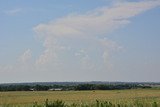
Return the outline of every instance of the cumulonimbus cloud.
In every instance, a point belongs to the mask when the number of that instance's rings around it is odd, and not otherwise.
[[[44,45],[45,49],[41,56],[37,60],[38,63],[44,63],[42,64],[49,62],[49,60],[54,60],[57,52],[60,48],[55,42],[57,39],[66,38],[75,38],[73,39],[86,38],[91,39],[91,40],[96,38],[102,46],[106,46],[108,48],[104,49],[104,52],[102,56],[104,58],[104,62],[106,62],[109,52],[108,47],[115,48],[115,47],[120,48],[112,42],[108,42],[108,40],[104,40],[98,38],[105,34],[107,38],[107,33],[126,25],[126,24],[131,23],[129,19],[150,9],[160,5],[160,1],[158,0],[146,0],[148,1],[132,2],[119,2],[109,7],[106,7],[98,8],[94,10],[87,12],[84,14],[71,14],[65,17],[45,23],[40,24],[35,27],[34,28],[35,33],[36,32],[38,36],[40,36],[44,38]]]
[[[27,65],[25,65],[29,63],[25,63],[22,68],[27,68],[32,67],[28,71],[30,70],[35,71],[35,68],[39,70],[39,68],[41,69],[45,65],[51,64],[51,66],[54,64],[59,63],[58,59],[61,57],[59,53],[63,51],[71,51],[75,46],[71,47],[71,44],[70,46],[64,45],[60,42],[58,42],[62,39],[64,40],[67,39],[71,39],[77,41],[86,39],[85,41],[90,40],[88,41],[93,41],[92,44],[88,45],[91,49],[93,45],[99,45],[99,47],[102,47],[102,53],[100,57],[102,58],[102,62],[104,63],[108,63],[108,59],[110,51],[110,49],[120,49],[121,47],[117,45],[114,41],[106,39],[109,33],[130,23],[130,18],[131,18],[144,12],[155,7],[160,6],[160,1],[158,0],[142,0],[144,1],[136,2],[121,2],[115,3],[111,6],[97,8],[97,9],[89,11],[83,14],[70,14],[67,16],[51,21],[47,23],[42,23],[38,25],[33,28],[37,35],[37,36],[42,38],[44,42],[43,41],[44,50],[38,58],[34,62],[33,60],[33,64]],[[78,49],[73,49],[78,51],[73,54],[73,57],[81,56],[80,62],[82,62],[82,66],[84,64],[88,64],[90,68],[96,68],[92,62],[90,64],[91,58],[91,52],[86,52],[89,50],[85,49],[81,49],[84,48],[86,48],[82,46],[81,48]],[[31,50],[26,50],[19,60],[22,62],[25,62],[31,59]],[[3,71],[9,71],[7,70],[13,71],[12,68],[16,69],[16,72],[19,65],[11,66],[0,66],[0,70]],[[79,50],[85,50],[85,53],[81,51]],[[105,38],[100,37],[103,36],[106,35]],[[72,45],[78,45],[73,43]],[[23,71],[22,69],[19,70]]]

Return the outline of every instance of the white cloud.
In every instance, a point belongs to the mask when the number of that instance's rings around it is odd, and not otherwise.
[[[36,65],[43,65],[51,63],[55,63],[58,62],[58,58],[56,57],[58,57],[57,52],[65,50],[69,50],[69,47],[65,46],[60,46],[55,39],[49,36],[49,37],[46,38],[43,45],[45,48],[44,52],[42,53],[36,61]]]
[[[24,63],[28,62],[31,58],[32,57],[32,53],[30,49],[28,49],[19,57],[19,61],[23,63]]]
[[[94,66],[94,65],[91,60],[87,52],[88,51],[86,51],[82,49],[79,50],[79,51],[74,54],[76,55],[74,56],[79,57],[80,61],[79,59],[80,65],[82,68],[82,69],[87,70],[89,70],[93,68]]]
[[[75,56],[86,56],[86,54],[85,50],[81,49],[79,51],[75,53]]]
[[[15,73],[19,72],[23,73],[21,72],[25,73],[23,72],[33,71],[34,65],[32,61],[32,53],[30,49],[26,49],[28,50],[25,50],[23,54],[19,57],[18,58],[15,62],[14,64],[11,64],[0,66],[0,72],[7,73],[7,72],[10,73],[10,72]]]
[[[9,72],[7,71],[11,72],[9,71],[13,70],[13,66],[9,65],[5,66],[7,65],[3,65],[3,67],[1,64],[0,68],[0,72]]]
[[[46,48],[41,56],[37,60],[37,62],[44,63],[49,60],[54,60],[56,57],[59,50],[57,49],[62,46],[57,46],[57,44],[53,41],[58,40],[59,40],[63,38],[75,38],[75,40],[83,37],[91,40],[97,38],[98,41],[100,36],[105,34],[105,35],[109,32],[111,32],[116,29],[120,28],[131,22],[130,21],[129,18],[131,18],[147,10],[155,7],[160,5],[160,1],[158,0],[148,0],[150,1],[132,2],[117,2],[112,6],[99,8],[81,15],[77,14],[71,14],[65,17],[46,23],[37,25],[34,29],[35,32],[37,32],[37,35],[43,37],[44,39],[44,47]],[[106,63],[109,56],[109,51],[108,47],[114,49],[118,49],[122,48],[115,43],[104,39],[105,40],[100,40],[100,44],[107,47],[106,49],[105,47],[104,52],[102,56],[103,58]],[[76,56],[80,55],[80,53],[76,53]]]
[[[4,12],[5,14],[13,16],[11,15],[15,15],[23,11],[22,10],[21,8],[15,8],[17,9],[13,9],[5,11]]]
[[[111,55],[112,51],[119,51],[123,50],[123,47],[117,44],[117,43],[106,38],[102,38],[104,39],[99,39],[99,42],[103,48],[104,52],[103,50],[103,54],[102,56],[104,63],[108,66],[110,64],[109,61],[110,53]]]
[[[60,36],[66,37],[85,36],[96,36],[100,35],[105,34],[113,30],[129,23],[130,22],[129,19],[130,18],[156,6],[160,5],[160,2],[157,0],[155,1],[135,2],[133,2],[119,3],[109,8],[107,7],[100,8],[93,10],[95,11],[90,11],[83,15],[72,15],[74,14],[69,15],[66,17],[61,18],[55,21],[52,21],[46,24],[40,24],[34,28],[35,31],[43,35],[47,36],[62,37]]]
[[[60,61],[59,57],[64,57],[66,56],[62,53],[67,50],[74,52],[69,52],[66,54],[74,54],[69,56],[73,57],[73,58],[63,62],[65,63],[70,60],[74,60],[74,57],[79,57],[82,58],[78,61],[80,61],[82,65],[86,65],[84,67],[91,69],[94,69],[104,64],[100,65],[98,61],[97,62],[91,58],[95,58],[90,54],[93,54],[97,52],[100,47],[102,50],[101,54],[98,58],[102,58],[102,62],[108,64],[110,55],[111,54],[111,50],[118,50],[122,48],[115,42],[111,40],[106,39],[109,33],[130,23],[130,18],[142,13],[147,10],[155,7],[160,5],[160,1],[158,0],[146,0],[148,1],[134,2],[120,2],[113,5],[109,7],[106,7],[98,8],[92,11],[90,11],[84,14],[78,15],[80,14],[71,14],[65,17],[57,19],[47,23],[43,23],[38,25],[34,27],[34,31],[36,32],[38,37],[42,37],[43,41],[44,41],[43,45],[45,49],[44,50],[38,58],[32,63],[26,63],[31,60],[32,60],[32,54],[30,49],[26,50],[19,59],[19,61],[25,63],[24,65],[19,64],[19,63],[12,66],[0,66],[0,71],[13,71],[13,69],[16,71],[40,71],[42,67],[43,68],[50,69],[50,71],[55,71],[58,69],[62,69],[66,70],[65,67],[63,69],[63,65],[58,67],[60,68],[54,68],[57,66],[52,66],[58,64],[57,63],[61,64],[62,58]],[[19,9],[11,11],[8,11],[9,14],[17,14],[15,13],[22,11]],[[66,64],[67,68],[71,71],[73,66],[71,64]],[[81,44],[77,44],[83,42],[84,44],[84,40],[88,46]],[[92,44],[88,44],[87,43],[87,42],[90,41],[95,41],[93,42],[88,42]],[[106,37],[102,39],[102,35],[104,37],[105,34],[106,36]],[[65,40],[65,44],[61,43]],[[51,65],[51,66],[47,67],[45,66],[47,65]],[[70,44],[70,41],[74,43]],[[77,43],[76,44],[77,41],[82,41]],[[75,70],[78,69],[75,66]],[[71,66],[68,67],[67,65],[71,65]],[[90,49],[91,47],[92,51],[88,49]],[[79,51],[77,53],[77,50],[81,50]],[[61,71],[60,73],[60,74],[64,71]]]

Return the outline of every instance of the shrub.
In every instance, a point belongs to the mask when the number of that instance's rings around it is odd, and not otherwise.
[[[65,103],[61,100],[57,100],[52,102],[49,102],[47,98],[45,102],[45,107],[66,107]]]

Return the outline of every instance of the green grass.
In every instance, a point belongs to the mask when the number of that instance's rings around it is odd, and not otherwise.
[[[20,92],[21,91],[15,92],[0,92],[0,105],[3,107],[19,107],[26,107],[30,106],[33,107],[33,105],[35,105],[44,106],[46,98],[47,99],[49,99],[50,103],[58,100],[61,101],[61,100],[65,102],[65,105],[77,105],[77,107],[84,106],[91,106],[96,107],[97,103],[96,100],[98,100],[101,106],[100,107],[108,107],[104,105],[107,103],[105,102],[109,102],[113,105],[115,105],[118,107],[118,104],[122,106],[119,107],[125,107],[125,105],[128,107],[152,107],[160,107],[160,90],[156,89],[136,89],[134,90],[121,90],[101,91],[27,91],[29,92],[24,91]]]

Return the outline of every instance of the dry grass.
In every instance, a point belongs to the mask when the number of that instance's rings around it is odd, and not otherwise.
[[[122,103],[120,102],[129,103],[133,103],[137,100],[141,101],[142,102],[147,102],[147,103],[155,101],[159,103],[160,103],[160,90],[146,89],[138,89],[134,90],[121,90],[103,91],[32,91],[28,92],[24,91],[20,92],[21,91],[15,92],[0,92],[0,105],[9,104],[14,105],[21,104],[19,105],[33,104],[35,101],[39,103],[39,104],[44,103],[44,100],[47,99],[51,100],[51,101],[59,99],[64,101],[67,103],[82,103],[80,102],[87,103],[91,103],[95,102],[96,99],[103,101],[110,101],[114,103]]]

